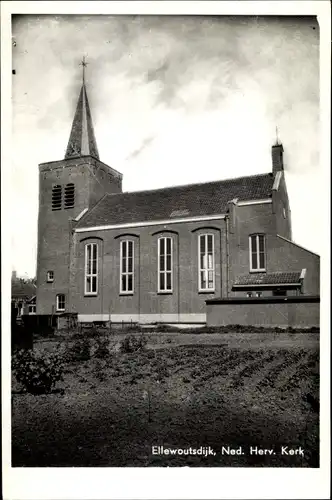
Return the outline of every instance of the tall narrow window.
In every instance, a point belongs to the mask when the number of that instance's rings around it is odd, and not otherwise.
[[[207,291],[212,292],[215,288],[215,281],[214,248],[214,234],[203,234],[199,236],[199,290],[200,291]]]
[[[171,237],[163,237],[158,239],[158,292],[172,292],[172,267],[173,263],[172,254],[173,246]]]
[[[58,294],[56,297],[56,309],[58,312],[65,311],[65,295],[63,294]]]
[[[52,189],[52,211],[57,210],[61,210],[62,206],[62,186],[60,185],[54,185]]]
[[[125,240],[120,242],[120,293],[129,294],[133,294],[134,290],[134,242],[131,240]]]
[[[90,243],[85,246],[85,295],[97,295],[98,287],[98,248],[97,243]]]
[[[70,183],[65,186],[64,201],[64,205],[65,209],[73,208],[75,203],[75,187],[73,183]]]
[[[266,265],[265,260],[266,262],[265,251],[265,236],[262,234],[258,234],[249,236],[249,247],[250,267],[250,271],[266,271]]]

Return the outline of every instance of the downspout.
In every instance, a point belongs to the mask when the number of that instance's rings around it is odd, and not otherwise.
[[[141,323],[140,318],[140,306],[141,300],[140,302],[141,292],[141,266],[140,262],[141,258],[141,247],[140,240],[141,242],[140,235],[139,233],[138,244],[138,285],[137,289],[138,295],[138,324],[140,324]]]
[[[101,317],[101,321],[103,321],[104,301],[103,303],[104,297],[104,239],[101,243],[101,249],[100,262],[101,272],[100,295],[101,300],[100,309]]]
[[[229,216],[227,213],[225,217],[226,229],[226,286],[227,286],[226,291],[226,295],[228,298],[229,294],[229,264],[230,260],[229,251]]]
[[[68,252],[68,279],[67,298],[66,300],[67,304],[66,308],[69,314],[73,313],[72,308],[72,299],[71,295],[73,276],[72,278],[72,273],[76,271],[72,267],[76,265],[76,260],[74,264],[75,242],[74,240],[75,236],[75,218],[70,217],[68,221]],[[68,319],[69,322],[69,316]]]
[[[177,236],[177,262],[178,284],[177,289],[178,287],[178,322],[180,322],[180,294],[181,290],[180,283],[180,239],[178,234]]]

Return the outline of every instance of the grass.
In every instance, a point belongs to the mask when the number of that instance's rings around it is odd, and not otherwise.
[[[223,335],[218,344],[198,344],[206,337],[193,334],[191,343],[181,345],[179,340],[183,335],[167,337],[151,336],[146,350],[137,353],[123,354],[115,351],[108,359],[95,359],[67,364],[62,391],[43,396],[14,393],[12,400],[12,466],[110,466],[217,466],[318,467],[318,360],[317,338],[301,333],[302,343],[296,340],[285,342],[276,335],[258,342],[257,334],[245,334],[247,341],[236,343],[231,335]],[[152,455],[152,445],[179,448],[211,446],[217,455],[211,456],[178,456]],[[280,446],[303,447],[305,457],[280,455]],[[250,446],[276,449],[276,455],[270,456],[249,455]],[[243,447],[245,455],[225,455],[221,453],[223,446]],[[250,335],[256,340],[255,348],[250,348]]]

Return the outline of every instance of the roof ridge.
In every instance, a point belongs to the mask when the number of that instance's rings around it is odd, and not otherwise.
[[[161,188],[149,189],[133,191],[126,191],[119,193],[107,193],[106,196],[112,196],[128,194],[145,193],[160,191],[180,189],[187,187],[196,186],[201,186],[209,184],[232,181],[244,179],[249,179],[271,175],[272,177],[272,173],[268,172],[267,173],[251,175],[231,178],[223,179],[213,181],[183,184],[184,185],[169,186]]]
[[[320,255],[315,252],[312,251],[295,242],[288,238],[282,236],[278,234],[277,233],[277,237],[282,239],[302,249],[303,250],[308,252],[320,258]]]
[[[302,272],[300,271],[275,271],[271,272],[265,273],[266,275],[271,274],[293,274],[297,273],[299,274]]]

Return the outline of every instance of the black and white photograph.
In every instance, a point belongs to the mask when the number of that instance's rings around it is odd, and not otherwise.
[[[317,14],[175,14],[136,13],[134,9],[127,13],[13,13],[10,18],[11,88],[9,173],[10,253],[6,263],[10,286],[8,334],[10,339],[10,468],[15,469],[77,468],[212,469],[318,469],[322,467],[321,414],[321,334],[330,335],[322,326],[322,256],[326,250],[326,218],[322,215],[329,171],[321,156],[321,28]]]

